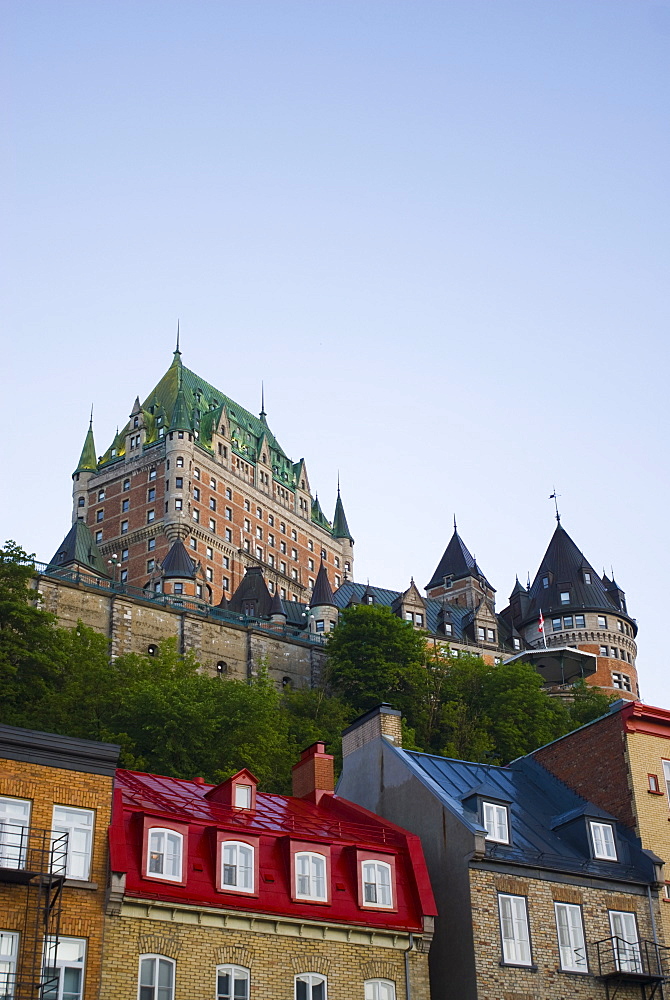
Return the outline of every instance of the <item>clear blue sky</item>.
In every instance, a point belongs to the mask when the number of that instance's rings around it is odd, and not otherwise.
[[[356,578],[396,588],[427,582],[451,534],[452,514],[504,605],[516,577],[535,572],[555,524],[549,494],[558,487],[564,525],[597,569],[612,566],[640,626],[638,666],[644,700],[670,707],[667,660],[668,474],[668,237],[670,4],[645,0],[403,0],[221,0],[217,2],[3,0],[0,25],[3,389],[5,487],[0,495],[2,533],[49,559],[70,521],[70,475],[78,457],[93,400],[98,452],[169,365],[178,316],[185,362],[243,405],[257,411],[263,378],[270,425],[292,458],[306,457],[312,483],[331,516],[338,468],[356,549]]]

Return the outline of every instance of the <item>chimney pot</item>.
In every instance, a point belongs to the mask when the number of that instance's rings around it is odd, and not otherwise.
[[[300,798],[308,798],[318,803],[323,793],[332,793],[335,787],[334,772],[334,760],[333,755],[325,753],[325,743],[319,741],[302,751],[300,760],[292,767],[293,796]]]

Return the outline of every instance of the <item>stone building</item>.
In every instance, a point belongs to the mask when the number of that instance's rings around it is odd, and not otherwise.
[[[312,494],[305,460],[291,461],[271,431],[263,405],[259,417],[250,413],[183,365],[178,343],[171,366],[142,403],[136,398],[128,421],[102,456],[97,457],[91,421],[73,479],[73,523],[84,520],[111,576],[121,584],[202,599],[217,606],[233,594],[249,567],[262,567],[270,591],[289,601],[307,603],[321,560],[327,565],[335,588],[353,572],[353,543],[338,488],[332,523],[323,513],[317,495]]]
[[[111,817],[114,774],[120,748],[116,746],[4,726],[0,726],[0,995],[7,1000],[34,1000],[39,997],[55,1000],[96,1000],[99,993],[108,866],[107,832]]]
[[[430,965],[432,1000],[599,1000],[653,997],[670,972],[669,951],[664,945],[659,922],[661,863],[655,855],[642,849],[635,833],[610,811],[576,794],[534,759],[525,758],[507,767],[487,766],[402,750],[399,712],[381,705],[354,722],[343,734],[343,771],[336,791],[342,795],[413,831],[421,838],[438,908]]]
[[[670,945],[670,711],[636,702],[627,702],[622,700],[612,705],[607,715],[534,752],[531,756],[576,792],[607,810],[638,837],[644,847],[652,851],[666,862],[661,907],[661,921],[665,939]]]
[[[293,770],[293,798],[260,792],[254,776],[244,769],[218,786],[126,771],[117,772],[117,794],[110,836],[111,874],[101,1000],[138,996],[145,1000],[288,1000],[429,1000],[428,959],[435,907],[420,844],[416,837],[333,794],[333,759],[319,742],[305,751]]]

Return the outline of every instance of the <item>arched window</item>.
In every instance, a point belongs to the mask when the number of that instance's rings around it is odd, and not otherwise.
[[[249,993],[250,973],[248,969],[234,965],[217,966],[216,973],[216,1000],[249,1000]]]
[[[365,980],[365,992],[364,994],[365,1000],[395,1000],[396,996],[395,985],[392,981],[383,979]]]
[[[176,881],[182,881],[182,868],[183,838],[182,834],[172,830],[161,828],[151,828],[149,832],[146,875]]]
[[[221,880],[222,888],[228,890],[250,892],[254,892],[254,854],[252,845],[234,841],[224,841],[221,846]]]
[[[295,982],[295,1000],[327,1000],[327,981],[325,977],[319,974],[311,973],[307,973],[296,976]]]
[[[391,868],[389,864],[378,861],[364,861],[362,865],[363,887],[363,896],[364,904],[382,907],[392,907],[391,877]]]
[[[323,900],[327,900],[326,883],[326,859],[323,855],[309,852],[300,852],[295,854],[296,891],[296,898]]]
[[[141,955],[140,960],[138,994],[138,1000],[173,1000],[174,993],[175,963],[172,959],[159,955]]]

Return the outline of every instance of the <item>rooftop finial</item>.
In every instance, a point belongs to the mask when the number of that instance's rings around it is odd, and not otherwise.
[[[266,417],[265,407],[264,402],[264,383],[262,380],[261,387],[261,407],[260,418],[262,419]]]
[[[93,418],[93,403],[91,404],[90,417],[90,425],[92,428]]]
[[[338,498],[340,495],[340,477],[339,470],[338,468],[337,477],[337,492]]]
[[[454,512],[453,519],[453,524],[454,530],[456,533],[457,529],[457,525],[456,516]]]
[[[178,318],[176,343],[175,354],[181,354],[180,347],[180,322]]]
[[[549,499],[553,499],[555,503],[555,508],[556,512],[555,514],[557,522],[560,526],[560,520],[561,520],[557,501],[560,494],[556,493],[556,489],[554,486],[554,492],[550,495]]]
[[[530,590],[531,584],[529,571],[528,570],[527,579],[527,590]]]

